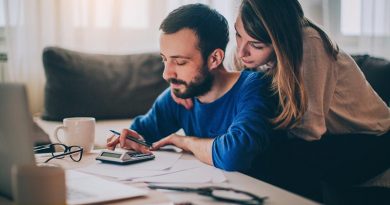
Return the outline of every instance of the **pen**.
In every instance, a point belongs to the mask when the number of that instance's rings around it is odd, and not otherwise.
[[[150,148],[152,147],[152,145],[144,141],[128,135],[127,134],[126,138],[132,141],[147,147]],[[109,130],[113,133],[119,136],[120,136],[120,133],[114,130]]]

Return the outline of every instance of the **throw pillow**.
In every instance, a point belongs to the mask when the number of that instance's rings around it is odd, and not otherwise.
[[[45,109],[42,118],[45,120],[51,120],[60,121],[64,118],[68,117],[83,116],[90,116],[99,119],[109,119],[132,118],[138,115],[146,113],[153,103],[156,98],[168,85],[162,78],[162,74],[164,67],[160,56],[156,53],[149,53],[130,55],[113,55],[91,54],[73,51],[57,47],[46,47],[43,52],[43,63],[46,76],[45,95]]]

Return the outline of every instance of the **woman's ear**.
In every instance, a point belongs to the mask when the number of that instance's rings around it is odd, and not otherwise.
[[[219,49],[215,49],[209,56],[208,61],[208,66],[210,70],[212,70],[219,67],[223,62],[224,56],[225,54],[223,50],[218,48]]]

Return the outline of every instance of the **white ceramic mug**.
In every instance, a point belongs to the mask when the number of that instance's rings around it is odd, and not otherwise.
[[[94,143],[95,139],[95,118],[91,117],[74,117],[70,118],[65,118],[63,121],[63,125],[57,127],[54,132],[54,136],[58,142],[62,143],[68,146],[73,146],[75,145],[83,147],[85,153],[90,153],[93,148]],[[59,136],[58,133],[61,128],[64,132],[64,136]]]
[[[12,188],[13,192],[14,204],[18,205],[33,204],[47,205],[54,204],[60,204],[58,205],[66,204],[66,198],[65,177],[64,170],[59,167],[40,167],[33,165],[14,165],[11,170]]]

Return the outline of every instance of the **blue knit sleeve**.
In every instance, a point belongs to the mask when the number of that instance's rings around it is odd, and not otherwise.
[[[130,128],[136,131],[144,137],[146,141],[148,141],[152,143],[161,139],[179,130],[180,126],[177,119],[177,109],[178,105],[174,102],[170,94],[170,88],[167,88],[156,100],[153,105],[151,109],[144,115],[139,116],[135,118]]]
[[[270,138],[272,134],[273,130],[270,120],[276,108],[277,104],[271,94],[270,89],[270,81],[261,74],[257,73],[252,73],[245,81],[236,100],[238,101],[237,107],[238,113],[234,118],[226,133],[215,138],[212,147],[212,155],[214,166],[229,171],[242,171],[249,170],[253,162],[258,155],[267,148],[270,142]]]

